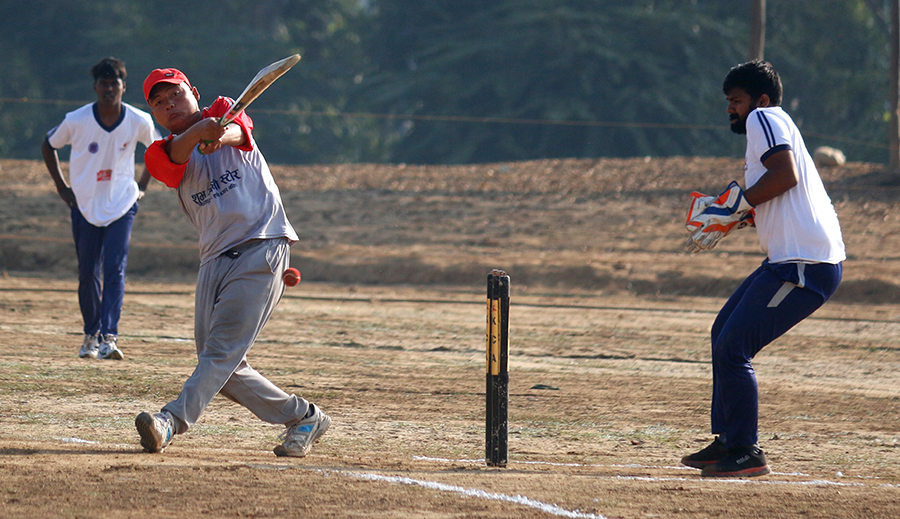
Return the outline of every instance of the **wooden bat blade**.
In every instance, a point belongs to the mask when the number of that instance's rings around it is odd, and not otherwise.
[[[228,112],[219,119],[219,125],[224,126],[231,122],[236,117],[276,80],[293,67],[302,58],[298,53],[271,64],[259,71],[253,79],[242,92]]]

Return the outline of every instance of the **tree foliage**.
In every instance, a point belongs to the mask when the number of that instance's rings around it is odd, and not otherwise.
[[[160,3],[131,0],[35,0],[27,4],[0,3],[0,100],[0,157],[36,158],[43,134],[62,119],[64,113],[94,99],[88,69],[109,54],[125,60],[130,74],[125,101],[143,108],[141,83],[150,69],[171,66],[185,70],[207,103],[217,95],[236,96],[260,67],[292,53],[300,53],[304,59],[251,108],[259,143],[271,161],[290,163],[381,161],[424,163],[486,162],[551,157],[737,155],[743,143],[728,132],[720,82],[729,68],[747,57],[750,0],[401,0],[198,0],[188,3]],[[780,72],[785,84],[785,108],[794,115],[811,144],[829,144],[844,148],[852,160],[885,161],[887,152],[875,144],[885,143],[889,57],[886,0],[769,0],[766,56]]]
[[[366,14],[357,0],[196,0],[189,3],[91,0],[35,0],[26,6],[7,1],[0,6],[0,66],[0,98],[48,99],[65,101],[54,105],[6,102],[0,105],[0,156],[35,157],[44,133],[60,122],[66,112],[95,99],[88,70],[103,57],[113,55],[125,61],[129,72],[125,102],[146,109],[141,87],[144,78],[153,68],[176,67],[185,72],[201,93],[201,104],[210,102],[218,95],[236,97],[262,66],[297,52],[304,58],[254,105],[258,139],[270,159],[279,162],[307,162],[361,159],[366,146],[364,127],[371,121],[283,114],[290,111],[325,113],[343,110],[365,57],[361,43]]]
[[[378,36],[381,68],[369,78],[369,99],[383,110],[402,115],[461,115],[555,121],[581,121],[585,125],[467,125],[411,119],[393,130],[402,137],[392,153],[395,160],[418,162],[475,162],[499,160],[509,157],[579,156],[708,155],[736,149],[728,132],[692,129],[697,126],[726,125],[720,82],[729,68],[745,59],[749,40],[749,1],[499,0],[495,2],[420,0],[414,7],[383,1]],[[819,133],[881,141],[886,129],[881,121],[886,80],[873,86],[872,77],[887,78],[887,42],[871,11],[861,1],[797,0],[790,2],[769,2],[770,58],[784,76],[788,94],[802,121]],[[878,156],[878,148],[855,147],[859,155],[871,159]],[[686,125],[685,129],[655,128],[655,124]]]
[[[889,31],[884,10],[872,9],[880,3],[885,6],[890,2],[831,0],[797,0],[793,2],[768,2],[767,58],[779,67],[785,86],[784,107],[806,131],[849,139],[886,145],[888,128],[886,123],[889,107]],[[886,161],[887,149],[867,146],[855,146],[839,140],[829,144],[848,148],[857,160]],[[810,139],[806,139],[823,142],[822,138]]]
[[[708,124],[713,121],[707,105],[709,98],[722,98],[714,81],[691,81],[697,77],[717,77],[741,55],[735,38],[728,36],[734,24],[722,23],[693,5],[682,2],[652,2],[572,0],[509,0],[494,2],[452,2],[424,0],[413,10],[397,4],[385,5],[379,18],[386,36],[384,67],[370,79],[372,101],[397,114],[457,115],[552,121],[609,122],[616,126],[540,125],[461,125],[450,122],[417,122],[394,155],[404,161],[423,162],[436,155],[449,162],[494,161],[504,157],[657,155],[662,150],[712,152],[708,133],[702,138],[693,131],[662,131],[637,127],[633,123],[677,123]]]

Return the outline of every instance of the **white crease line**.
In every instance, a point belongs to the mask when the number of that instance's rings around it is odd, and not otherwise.
[[[608,519],[604,515],[568,510],[554,504],[549,504],[520,495],[513,496],[473,489],[431,481],[419,480],[401,476],[388,476],[372,473],[351,472],[339,467],[313,470],[327,476],[334,473],[365,480],[411,485],[446,492],[452,492],[464,496],[512,503],[528,507],[557,516],[578,519]],[[866,487],[864,483],[847,483],[822,480],[814,480],[802,482],[759,480],[750,481],[745,479],[714,479],[715,482],[740,484],[791,485],[805,486],[824,485],[843,487]],[[697,482],[698,478],[668,478],[633,476],[614,476],[599,478],[633,481],[662,482]],[[265,469],[286,470],[290,467],[250,464],[252,468]],[[898,484],[884,484],[876,486],[892,488],[900,488]],[[417,456],[414,458],[441,461],[441,458],[428,458]]]
[[[361,479],[419,486],[434,490],[457,493],[464,496],[499,501],[509,502],[522,505],[555,515],[565,517],[583,519],[608,519],[601,515],[576,511],[567,510],[554,504],[548,504],[520,495],[513,496],[489,492],[477,489],[471,489],[430,481],[419,480],[398,476],[385,476],[377,474],[369,474],[348,472],[344,474]]]
[[[752,480],[737,478],[704,478],[703,481],[727,483],[744,483],[775,484],[804,486],[813,485],[850,486],[864,486],[863,483],[840,482],[821,479],[806,481],[774,481],[766,479],[760,480]],[[608,465],[594,464],[561,463],[534,461],[516,461],[508,464],[528,464],[556,466],[597,467],[628,468],[678,470],[696,471],[697,469],[681,466],[648,466],[637,464],[612,464]],[[626,479],[653,482],[681,481],[685,482],[698,481],[694,478],[674,478],[639,476],[614,476],[615,479]],[[418,456],[413,456],[414,460],[460,463],[484,463],[485,459],[471,460],[464,459],[456,460]],[[808,474],[797,472],[783,473],[773,472],[770,474],[778,476],[789,476],[812,477]],[[888,488],[900,488],[900,485],[884,483],[876,486]],[[881,479],[876,476],[848,476],[859,479]],[[839,477],[848,478],[840,473]]]
[[[767,479],[716,478],[703,478],[703,481],[727,483],[773,485],[820,486],[855,487],[863,487],[868,486],[864,483],[854,482],[842,482],[820,479],[805,481],[782,481]],[[654,482],[669,482],[673,481],[682,482],[697,482],[696,478],[669,478],[634,476],[615,476],[616,479],[632,480]],[[881,483],[873,486],[885,488],[900,488],[900,485],[887,483]]]
[[[468,463],[485,463],[485,458],[477,459],[463,459],[455,460],[444,458],[437,458],[414,455],[411,457],[415,460],[434,461],[445,462]]]
[[[78,438],[72,437],[68,438],[54,438],[66,443],[74,443],[91,444],[95,444],[99,442],[94,441],[86,440]]]
[[[847,483],[824,480],[796,481],[776,481],[761,479],[721,478],[710,479],[704,477],[703,481],[723,483],[757,484],[770,485],[797,485],[801,486],[820,485],[825,485],[846,487],[865,486],[863,483]],[[633,476],[615,476],[614,479],[654,482],[694,482],[699,481],[695,478],[661,477]]]
[[[508,461],[511,464],[560,466],[583,467],[604,467],[627,468],[649,468],[679,470],[697,470],[690,467],[680,466],[646,466],[638,464],[593,464],[565,463],[538,461]],[[443,458],[436,458],[413,455],[414,460],[443,462],[454,463],[484,463],[486,459],[463,459],[455,460]]]

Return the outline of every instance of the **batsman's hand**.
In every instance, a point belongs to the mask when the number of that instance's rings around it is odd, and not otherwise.
[[[196,132],[194,137],[198,139],[198,151],[202,154],[211,154],[221,149],[222,145],[221,139],[226,134],[226,127],[222,126],[218,124],[218,118],[207,117],[193,125],[190,129]]]
[[[718,242],[733,230],[754,225],[755,212],[753,206],[747,202],[742,190],[736,181],[732,181],[723,193],[716,197],[710,196],[695,192],[691,194],[691,202],[687,213],[686,229],[692,234],[687,243],[687,249],[692,253],[714,248]]]

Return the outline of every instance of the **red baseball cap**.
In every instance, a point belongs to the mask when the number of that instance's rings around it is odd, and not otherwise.
[[[150,94],[154,86],[159,83],[179,84],[183,82],[191,89],[191,84],[186,75],[177,69],[171,68],[155,69],[148,75],[143,84],[143,88],[145,99],[149,104]]]

